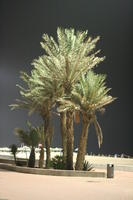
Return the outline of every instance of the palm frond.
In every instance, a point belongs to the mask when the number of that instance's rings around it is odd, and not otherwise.
[[[14,131],[17,136],[18,136],[19,140],[28,146],[32,145],[31,144],[31,142],[27,132],[26,133],[23,129],[19,128],[15,128]]]
[[[99,149],[103,141],[103,137],[101,128],[96,118],[97,117],[94,117],[93,122],[93,123],[95,127],[96,132],[98,141],[98,143]]]
[[[78,82],[75,86],[74,90],[72,92],[72,98],[73,102],[78,103],[83,110],[86,111],[91,112],[92,110],[95,111],[101,108],[115,100],[116,99],[107,94],[110,90],[110,88],[107,88],[106,84],[105,83],[106,76],[101,74],[96,74],[91,70],[85,75],[81,74],[80,82]]]
[[[24,131],[23,129],[19,128],[15,128],[14,133],[15,131],[15,133],[18,137],[20,141],[24,143],[28,146],[36,147],[39,143],[39,142],[44,143],[44,128],[43,126],[37,127],[32,126],[32,125],[28,120],[27,123],[28,131]]]

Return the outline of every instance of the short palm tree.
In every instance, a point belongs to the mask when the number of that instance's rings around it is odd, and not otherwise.
[[[34,167],[35,165],[35,147],[37,147],[39,143],[40,142],[42,137],[41,133],[38,133],[37,129],[34,126],[33,128],[30,122],[27,122],[28,129],[29,129],[28,131],[24,131],[24,130],[20,128],[16,128],[15,131],[15,133],[18,137],[21,142],[23,142],[23,143],[31,148],[30,157],[29,156],[28,166],[30,167]]]

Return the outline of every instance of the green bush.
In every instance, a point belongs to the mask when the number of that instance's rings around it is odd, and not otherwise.
[[[51,167],[53,167],[55,169],[65,169],[65,162],[64,164],[63,156],[57,156],[59,155],[55,156],[56,157],[52,158],[51,163]]]
[[[17,159],[16,164],[18,166],[27,166],[27,160],[23,159]]]
[[[94,167],[93,168],[92,163],[91,165],[88,161],[84,161],[83,167],[83,171],[91,171]]]

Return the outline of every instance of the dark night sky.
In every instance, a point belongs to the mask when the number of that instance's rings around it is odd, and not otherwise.
[[[30,64],[34,58],[36,58],[43,53],[43,52],[40,46],[41,37],[44,32],[56,37],[56,30],[57,26],[68,27],[73,27],[78,30],[88,30],[89,34],[93,36],[100,35],[101,39],[98,44],[98,48],[102,49],[102,55],[106,55],[106,60],[97,68],[97,72],[103,73],[107,74],[107,85],[112,88],[111,93],[114,96],[119,98],[112,104],[108,106],[104,116],[98,116],[98,118],[102,128],[104,137],[104,142],[100,151],[98,148],[95,132],[92,126],[89,132],[88,145],[87,152],[110,154],[119,153],[125,153],[129,155],[133,155],[133,149],[132,112],[133,108],[132,104],[133,100],[131,81],[132,71],[131,55],[132,51],[133,39],[132,40],[133,32],[132,26],[133,22],[133,0],[99,0],[41,0],[35,1],[0,0],[0,146],[5,146],[17,142],[17,141],[13,133],[14,127],[25,127],[25,122],[28,118],[35,124],[40,124],[41,120],[36,114],[31,117],[27,117],[27,111],[10,111],[8,105],[14,102],[15,99],[19,97],[18,89],[15,87],[16,83],[21,83],[19,76],[19,70],[30,71],[31,69]],[[60,140],[59,120],[54,118],[55,133],[54,137],[53,146],[60,145],[61,141]],[[80,125],[75,128],[75,146],[76,148],[80,132]]]

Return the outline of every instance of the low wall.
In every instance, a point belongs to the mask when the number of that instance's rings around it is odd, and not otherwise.
[[[4,163],[13,164],[15,163],[15,161],[10,159],[6,159],[0,158],[0,163]]]
[[[25,167],[21,167],[9,164],[4,163],[0,163],[0,168],[3,169],[24,173],[35,174],[45,175],[58,176],[64,176],[81,177],[106,177],[106,173],[104,172],[88,171],[83,171],[67,170],[63,170],[47,169],[31,168]]]

